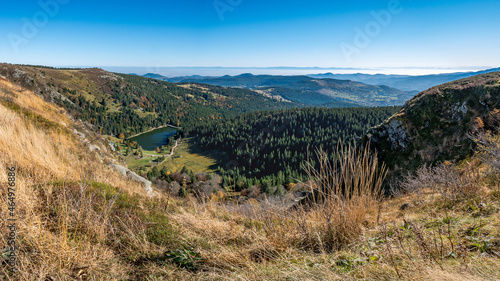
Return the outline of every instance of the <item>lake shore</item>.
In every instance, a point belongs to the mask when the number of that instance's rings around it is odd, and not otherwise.
[[[164,128],[169,127],[176,129],[177,129],[177,130],[182,128],[183,127],[179,127],[172,125],[169,124],[162,126],[150,129],[150,130],[139,133],[135,135],[131,136],[125,139],[130,139],[138,136],[155,130]]]

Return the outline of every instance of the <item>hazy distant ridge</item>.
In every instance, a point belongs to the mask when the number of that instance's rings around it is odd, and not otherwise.
[[[416,94],[416,91],[412,92],[401,91],[397,89],[386,86],[376,86],[348,80],[328,79],[321,79],[305,76],[254,75],[249,73],[233,76],[226,75],[221,77],[189,76],[169,78],[157,74],[149,73],[143,76],[176,83],[198,83],[228,87],[234,87],[255,90],[271,96],[278,96],[288,100],[309,105],[331,107],[374,106],[384,106],[401,105]]]
[[[477,75],[500,71],[500,68],[491,69],[473,72],[463,72],[451,73],[435,74],[415,76],[405,75],[365,74],[361,73],[353,74],[335,74],[331,73],[317,74],[312,74],[307,76],[324,79],[326,78],[350,80],[373,85],[384,85],[405,91],[423,91],[429,88],[456,80],[471,77]]]

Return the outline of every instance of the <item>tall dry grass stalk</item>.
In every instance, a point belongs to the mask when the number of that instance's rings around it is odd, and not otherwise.
[[[361,149],[351,145],[343,146],[339,145],[334,155],[334,160],[330,161],[327,153],[322,150],[316,151],[316,160],[309,159],[304,165],[304,169],[312,182],[311,193],[318,195],[313,197],[315,203],[309,212],[299,211],[299,217],[313,217],[318,223],[315,228],[319,228],[316,235],[318,242],[324,250],[339,249],[354,241],[361,233],[363,224],[368,213],[377,210],[382,198],[382,187],[387,171],[385,165],[380,165],[376,154],[371,154],[368,148]],[[302,219],[303,223],[307,225],[307,219]],[[312,232],[306,235],[311,236]],[[314,235],[308,238],[313,239]]]
[[[355,205],[369,204],[380,200],[381,196],[382,186],[387,170],[384,164],[379,165],[376,153],[371,155],[367,146],[362,149],[349,145],[345,146],[339,145],[334,153],[334,160],[330,162],[328,153],[323,150],[316,150],[316,159],[310,159],[304,163],[303,168],[311,181],[315,182],[310,188],[317,188],[319,192],[318,203],[327,204],[332,203],[355,203]]]
[[[379,165],[376,155],[371,155],[368,150],[361,150],[351,146],[339,146],[334,155],[334,161],[330,161],[329,155],[322,150],[317,151],[315,159],[311,159],[304,164],[304,168],[308,175],[311,190],[310,194],[314,195],[310,202],[291,207],[286,201],[274,202],[270,199],[255,205],[247,204],[232,208],[237,214],[250,219],[258,232],[263,232],[266,246],[261,249],[265,256],[276,256],[276,253],[297,249],[319,253],[325,253],[346,248],[362,234],[364,224],[371,218],[375,219],[382,197],[382,184],[387,171],[384,165]]]

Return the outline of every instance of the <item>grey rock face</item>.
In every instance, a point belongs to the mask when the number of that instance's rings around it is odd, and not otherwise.
[[[378,126],[371,129],[367,135],[373,142],[377,142],[382,139],[387,139],[391,146],[391,150],[400,150],[404,151],[408,146],[409,138],[407,130],[402,121],[397,118],[397,116],[393,116],[383,124]]]
[[[134,172],[120,165],[115,164],[111,164],[112,167],[116,170],[123,176],[127,176],[133,180],[140,183],[143,183],[148,196],[151,196],[153,191],[151,186],[152,184],[150,181],[138,175]]]
[[[395,118],[393,118],[389,120],[389,121],[386,128],[387,137],[391,143],[391,148],[395,149],[394,150],[398,149],[405,150],[408,142],[407,133],[406,129],[401,121]]]
[[[458,103],[451,107],[451,118],[454,120],[462,120],[465,115],[468,111],[468,109],[466,105],[466,102],[463,102],[461,105],[460,102],[456,102]]]
[[[127,176],[127,171],[128,169],[120,165],[115,164],[111,164],[112,167],[116,170],[123,176]]]

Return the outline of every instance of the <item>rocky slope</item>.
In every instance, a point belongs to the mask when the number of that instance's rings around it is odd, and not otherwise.
[[[30,128],[28,137],[17,131],[17,136],[10,136],[7,130],[0,131],[5,133],[2,138],[3,149],[7,149],[10,145],[15,145],[27,154],[25,162],[36,167],[41,167],[45,165],[34,162],[32,158],[36,158],[36,153],[47,153],[48,149],[42,145],[43,141],[30,135],[40,129],[42,135],[46,135],[57,149],[65,156],[73,154],[71,147],[75,146],[79,148],[74,150],[80,154],[68,162],[75,162],[78,158],[82,163],[91,158],[102,165],[106,169],[113,168],[122,174],[124,181],[127,177],[132,180],[127,182],[140,192],[144,189],[148,195],[153,195],[150,182],[118,164],[124,164],[116,159],[113,146],[103,138],[91,130],[80,120],[76,120],[63,109],[54,104],[42,100],[48,96],[39,96],[34,92],[18,86],[0,76],[0,105],[6,124],[2,124],[7,127],[13,125],[8,123],[15,117],[5,118],[11,114],[19,114],[21,120],[20,124],[24,125],[31,122],[34,128]],[[45,154],[39,157],[49,162],[58,160],[55,152],[53,155]],[[0,157],[12,158],[14,162],[22,162],[12,149],[11,156],[7,157],[0,150]],[[74,163],[70,165],[64,165],[60,169],[72,170]],[[21,142],[15,143],[14,138],[22,138],[27,144]],[[32,151],[30,145],[38,146],[37,151]],[[55,169],[56,164],[47,164],[51,169]],[[51,94],[50,90],[44,93]],[[55,92],[53,97],[58,97]],[[112,170],[107,172],[114,173]]]
[[[473,129],[477,117],[485,118],[491,110],[500,107],[500,72],[494,72],[463,79],[437,86],[420,93],[412,99],[396,114],[380,125],[371,129],[364,138],[364,142],[371,141],[371,149],[378,151],[380,158],[390,167],[392,179],[411,171],[424,164],[434,164],[444,161],[459,161],[470,155],[474,147],[474,142],[470,139],[469,134]]]

